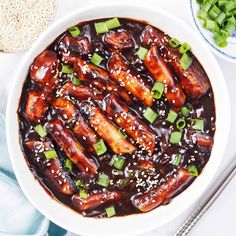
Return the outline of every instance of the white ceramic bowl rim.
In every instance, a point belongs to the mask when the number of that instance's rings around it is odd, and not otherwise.
[[[180,20],[158,9],[135,5],[129,4],[108,4],[88,7],[77,10],[68,16],[63,18],[51,26],[41,36],[28,52],[23,62],[21,62],[15,77],[15,83],[8,100],[6,124],[8,145],[12,164],[18,181],[23,191],[27,197],[36,208],[49,219],[62,227],[73,232],[83,235],[114,235],[133,235],[146,232],[160,226],[181,214],[196,201],[207,188],[216,173],[220,163],[223,157],[228,138],[230,123],[230,110],[228,94],[222,73],[215,59],[206,46],[198,37],[193,30]],[[124,217],[116,217],[108,219],[96,219],[83,217],[62,204],[52,199],[34,178],[28,167],[20,148],[18,137],[18,121],[16,112],[23,85],[25,79],[30,65],[35,57],[42,51],[59,35],[69,27],[79,22],[94,19],[115,16],[132,18],[140,20],[144,20],[168,33],[171,36],[178,38],[183,42],[185,41],[189,42],[194,53],[202,64],[206,71],[211,81],[215,96],[216,112],[216,126],[215,143],[213,148],[211,157],[203,172],[194,182],[191,186],[177,197],[168,205],[160,207],[148,213],[132,215]]]

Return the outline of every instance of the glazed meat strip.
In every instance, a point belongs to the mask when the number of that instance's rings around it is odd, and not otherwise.
[[[59,62],[56,52],[50,50],[46,50],[38,56],[34,61],[30,68],[30,75],[31,79],[41,86],[44,90],[49,91],[53,90],[57,84],[58,82]]]
[[[104,41],[110,48],[115,49],[121,50],[131,48],[135,46],[134,40],[130,32],[129,32],[126,30],[120,29],[116,31],[109,31],[108,33],[104,34],[103,39]]]
[[[154,153],[155,146],[156,136],[154,132],[147,125],[132,112],[130,110],[126,104],[121,101],[120,100],[115,94],[110,94],[109,96],[105,98],[106,109],[106,113],[115,121],[117,125],[125,129],[126,133],[132,137],[136,142],[150,154]]]
[[[88,151],[93,153],[96,154],[96,152],[93,145],[97,142],[98,142],[99,139],[97,135],[93,130],[87,123],[82,116],[82,115],[78,109],[68,100],[61,98],[56,98],[52,103],[53,107],[60,112],[64,120],[68,121],[69,122],[76,122],[73,127],[73,131],[75,135],[79,141]]]
[[[195,177],[189,173],[186,169],[182,168],[179,168],[174,174],[167,179],[165,183],[158,187],[157,188],[145,193],[136,195],[132,198],[132,202],[135,207],[139,210],[143,212],[147,212],[152,210],[160,205],[168,203],[171,199],[183,190]]]
[[[144,79],[135,74],[127,64],[127,62],[121,55],[117,53],[113,53],[108,62],[108,70],[112,78],[115,80],[141,102],[142,102],[147,106],[152,106],[153,102],[153,99],[151,93],[151,89],[144,83]]]
[[[79,78],[83,81],[91,81],[92,84],[100,90],[102,91],[106,91],[107,93],[111,92],[115,92],[116,93],[129,104],[132,104],[133,100],[132,96],[130,95],[117,84],[112,81],[111,80],[108,73],[104,70],[85,61],[79,58],[75,61],[74,66],[75,70]]]
[[[44,116],[44,115],[46,111],[47,111],[49,107],[44,94],[42,92],[38,91],[30,90],[32,91],[28,91],[27,98],[26,97],[25,114],[27,119],[32,122],[37,122],[45,117]]]
[[[213,143],[213,138],[210,136],[206,134],[201,133],[197,133],[196,136],[196,140],[197,146],[201,149],[205,151],[208,151],[212,149]]]
[[[90,157],[86,150],[80,145],[72,134],[69,130],[65,128],[61,120],[52,120],[54,121],[50,121],[46,124],[46,128],[48,132],[58,145],[66,154],[71,160],[83,173],[87,173],[94,174],[98,170],[99,166],[98,162]]]
[[[156,44],[161,53],[170,66],[176,75],[182,87],[185,92],[190,98],[195,99],[200,97],[206,94],[210,87],[210,83],[207,79],[207,76],[200,64],[193,60],[193,62],[187,70],[184,70],[181,66],[179,61],[181,56],[177,49],[170,48],[168,41],[170,39],[166,36],[163,37],[163,33],[160,32],[151,26],[147,25],[141,35],[141,42],[146,45]]]
[[[102,113],[101,109],[92,102],[82,102],[81,105],[81,109],[82,113],[84,111],[88,118],[90,124],[94,129],[106,142],[110,147],[113,151],[113,152],[117,154],[132,153],[138,149],[131,143],[126,139],[125,139],[120,135],[119,130],[106,116],[106,115]]]
[[[66,82],[61,88],[58,93],[61,96],[70,96],[75,98],[79,100],[93,99],[94,100],[102,100],[104,96],[100,91],[94,88],[91,88],[87,86],[83,85],[75,85],[71,82]]]
[[[63,62],[67,64],[73,65],[74,62],[78,56],[85,55],[89,54],[91,51],[91,46],[88,38],[86,37],[78,38],[67,35],[63,37],[59,44],[59,48],[61,57]]]
[[[69,175],[64,171],[61,161],[57,158],[55,158],[48,160],[45,157],[41,157],[37,163],[44,176],[44,177],[50,185],[53,185],[53,188],[62,193],[70,195],[74,193],[75,189],[73,182]],[[52,150],[53,148],[53,144],[49,141],[29,141],[25,143],[25,144],[30,151],[31,152],[39,155],[42,156],[44,151]],[[45,163],[46,160],[48,164],[43,164]]]
[[[122,196],[121,192],[115,191],[104,191],[106,192],[101,192],[89,194],[90,195],[86,198],[81,198],[79,194],[75,194],[72,198],[72,202],[75,207],[79,210],[81,211],[85,211],[91,209],[93,209],[101,205],[110,201],[117,201],[121,200]]]
[[[157,46],[152,46],[148,52],[145,58],[144,63],[147,68],[152,75],[155,81],[161,82],[165,85],[165,89],[164,93],[171,108],[176,111],[179,111],[184,104],[186,100],[186,97],[178,83],[175,79],[171,72],[166,63],[158,51]]]

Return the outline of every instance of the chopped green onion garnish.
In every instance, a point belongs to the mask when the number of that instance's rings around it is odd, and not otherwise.
[[[68,30],[73,37],[75,37],[79,35],[80,33],[80,31],[78,27],[74,26],[68,29]]]
[[[158,115],[157,113],[153,111],[150,107],[148,107],[143,114],[143,117],[148,121],[151,123],[152,123],[157,119]]]
[[[202,119],[194,119],[193,122],[193,127],[194,129],[203,131],[204,129],[204,120]]]
[[[181,110],[182,115],[186,117],[189,115],[190,111],[187,107],[182,107]]]
[[[219,15],[221,12],[221,11],[215,4],[210,10],[208,14],[209,14],[209,15],[212,19],[216,19]]]
[[[118,133],[122,139],[126,139],[127,137],[127,135],[123,133],[121,129],[120,130],[119,128]]]
[[[121,26],[120,22],[119,22],[118,18],[115,18],[111,19],[105,22],[108,28],[109,29],[113,29]]]
[[[43,126],[39,124],[40,125],[36,125],[34,128],[36,132],[37,132],[40,137],[44,138],[47,134],[47,133]]]
[[[181,58],[179,62],[180,62],[181,67],[185,70],[187,70],[190,66],[191,65],[193,60],[192,57],[191,57],[186,53],[184,53]]]
[[[72,161],[70,159],[66,159],[65,163],[64,168],[69,170],[71,173],[72,169]]]
[[[199,11],[197,15],[198,18],[204,20],[206,20],[208,17],[208,13],[206,11],[200,10]]]
[[[58,156],[55,150],[53,148],[52,150],[46,151],[45,150],[44,154],[47,160],[48,158],[48,160],[51,159],[58,157]]]
[[[78,86],[82,84],[81,83],[80,79],[74,76],[73,75],[72,82],[73,84]]]
[[[152,95],[152,97],[156,99],[160,99],[161,98],[164,91],[164,84],[159,82],[155,82],[153,87],[151,91]]]
[[[223,12],[221,12],[216,19],[215,19],[218,24],[221,25],[225,19],[226,18],[226,14]]]
[[[213,20],[205,20],[204,24],[204,28],[215,32],[219,32],[219,27],[217,23],[218,22],[216,22]]]
[[[117,183],[120,187],[125,187],[129,185],[130,181],[128,178],[123,178],[125,179],[119,179]]]
[[[114,155],[112,159],[110,164],[116,168],[116,169],[121,170],[123,167],[125,163],[125,158],[122,157],[118,155]]]
[[[192,165],[188,167],[188,172],[194,176],[198,176],[198,170],[195,165]]]
[[[182,136],[182,132],[176,131],[175,131],[171,133],[170,138],[170,143],[173,144],[179,144],[181,141]]]
[[[102,187],[107,187],[109,185],[110,181],[110,180],[109,176],[103,173],[101,173],[98,178],[97,183],[99,185],[104,186]]]
[[[231,11],[232,10],[236,8],[236,4],[235,1],[227,1],[224,5],[224,9],[226,13]]]
[[[170,110],[167,116],[166,120],[171,123],[175,123],[174,122],[176,119],[178,115],[175,111],[171,110]]]
[[[204,12],[208,12],[210,9],[212,5],[209,1],[205,1],[202,5],[201,10],[206,11]]]
[[[65,74],[72,73],[74,72],[74,69],[71,67],[67,65],[64,65],[63,63],[61,71],[63,72],[61,73],[67,73]]]
[[[213,38],[214,38],[214,40],[217,45],[218,46],[222,48],[227,46],[228,45],[227,40],[228,36],[229,38],[229,33],[223,30],[221,30],[221,31],[215,34]]]
[[[98,33],[96,34],[100,34],[108,32],[109,30],[107,25],[106,22],[99,22],[94,24],[96,32]]]
[[[98,142],[93,145],[95,149],[97,155],[99,156],[103,154],[107,151],[107,148],[103,140],[104,139],[100,139]]]
[[[224,32],[225,31],[229,33],[230,36],[235,30],[235,23],[232,23],[232,22],[228,20],[224,20],[223,25]]]
[[[107,217],[111,217],[117,214],[116,213],[114,206],[113,205],[105,209],[106,211]]]
[[[182,155],[181,154],[177,154],[176,156],[175,154],[175,158],[172,164],[175,166],[179,166],[181,162],[182,158]]]
[[[179,52],[182,54],[186,53],[187,51],[191,49],[190,45],[186,42],[182,44],[179,48]]]
[[[94,53],[90,60],[91,62],[92,63],[97,66],[99,66],[101,62],[103,59],[103,57],[102,57],[96,53]]]
[[[186,123],[185,119],[181,118],[176,121],[176,125],[177,129],[181,130],[185,128],[186,124]]]
[[[175,38],[171,38],[169,41],[169,45],[174,48],[178,47],[180,44],[179,40]]]
[[[80,187],[84,186],[83,180],[80,179],[76,181],[75,184],[76,186]]]
[[[141,60],[144,60],[148,52],[148,50],[146,48],[142,47],[138,48],[140,49],[135,53]]]
[[[80,198],[87,198],[88,197],[88,193],[86,189],[82,188],[80,188],[79,191]]]

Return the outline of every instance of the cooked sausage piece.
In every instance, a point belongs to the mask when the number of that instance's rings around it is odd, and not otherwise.
[[[197,146],[203,150],[207,151],[211,150],[211,149],[213,145],[213,141],[212,137],[206,134],[198,133],[196,135],[196,140]]]
[[[117,53],[113,53],[108,62],[108,70],[113,79],[114,79],[129,92],[140,101],[144,103],[147,106],[152,106],[153,102],[153,99],[151,93],[151,89],[144,83],[144,79],[140,78],[139,77],[139,76],[132,72],[131,73],[131,69],[127,64],[127,63],[123,57],[119,54]]]
[[[78,109],[68,100],[61,98],[56,98],[52,103],[53,107],[60,112],[64,120],[69,121],[69,122],[76,121],[76,122],[73,128],[73,131],[75,135],[79,141],[89,152],[96,153],[93,145],[99,140],[97,135],[93,130],[87,123],[82,116],[82,115]]]
[[[126,104],[120,101],[118,97],[114,94],[110,94],[105,100],[106,104],[106,113],[115,121],[117,125],[125,129],[126,133],[130,135],[134,140],[150,154],[154,153],[155,146],[156,136],[154,132],[140,119],[132,112],[129,109]]]
[[[82,146],[79,144],[75,138],[68,129],[65,128],[61,120],[53,120],[55,121],[51,121],[46,124],[46,128],[48,132],[56,142],[60,148],[64,149],[63,150],[66,154],[71,160],[82,172],[87,173],[96,173],[97,169],[99,168],[99,164],[93,159],[92,159]]]
[[[103,37],[104,42],[108,44],[108,46],[111,46],[112,48],[120,50],[129,48],[134,47],[134,38],[133,40],[131,33],[127,31],[122,29],[121,31],[120,29],[116,31],[110,31],[104,35],[104,39]]]
[[[82,100],[90,99],[97,100],[102,100],[104,96],[103,96],[101,92],[94,88],[91,88],[87,86],[83,85],[74,85],[72,82],[68,82],[64,84],[60,90],[59,94],[62,96],[64,96],[68,95],[77,99]]]
[[[188,185],[188,183],[194,179],[194,176],[189,173],[186,169],[182,168],[180,168],[172,176],[167,179],[165,183],[155,189],[152,190],[146,193],[142,194],[135,195],[132,199],[132,202],[134,206],[138,209],[143,212],[146,212],[151,210],[167,202],[175,196]]]
[[[83,107],[82,110],[84,109],[88,118],[90,124],[99,135],[103,138],[113,151],[113,152],[117,154],[132,153],[137,149],[135,146],[126,139],[125,139],[120,135],[119,130],[106,116],[106,115],[102,113],[101,109],[93,103],[91,102],[83,102],[81,106]]]
[[[179,53],[177,49],[172,48],[170,49],[167,36],[163,37],[163,34],[159,32],[154,28],[148,24],[143,31],[141,37],[141,42],[145,44],[151,46],[149,45],[155,44],[158,46],[160,51],[166,59],[177,77],[183,89],[187,95],[194,99],[198,98],[206,94],[210,87],[210,83],[207,79],[207,75],[201,65],[193,60],[193,62],[190,66],[186,71],[182,68],[179,61],[182,55]]]
[[[32,90],[28,92],[28,93],[26,101],[25,114],[28,120],[34,122],[36,122],[44,117],[45,112],[48,110],[48,105],[46,101],[45,95],[41,92]]]
[[[56,52],[50,50],[46,50],[38,56],[34,61],[30,68],[30,73],[31,79],[35,81],[38,84],[45,89],[50,91],[53,90],[58,82],[58,78],[59,62]]]
[[[60,160],[56,158],[52,159],[50,159],[47,164],[43,164],[44,161],[41,158],[37,163],[43,174],[48,183],[54,187],[57,191],[70,195],[74,193],[75,188],[72,180],[69,176],[63,169],[63,168],[62,164]],[[25,144],[30,151],[36,153],[42,153],[45,151],[52,150],[53,146],[51,142],[49,141],[29,141],[25,143]]]
[[[102,192],[89,194],[87,198],[81,198],[79,194],[75,194],[72,198],[72,202],[73,204],[78,210],[83,211],[84,211],[95,208],[107,202],[112,201],[117,201],[121,200],[122,196],[121,192],[115,191],[104,191],[106,192]]]
[[[186,97],[178,83],[175,79],[171,72],[166,63],[158,51],[157,46],[152,46],[148,52],[145,58],[144,63],[147,68],[152,75],[155,81],[162,82],[165,86],[165,91],[164,93],[171,108],[176,111],[179,111],[185,102],[186,101]]]
[[[75,70],[79,78],[83,81],[91,81],[92,84],[100,90],[102,91],[111,92],[115,92],[127,102],[127,104],[132,104],[132,100],[133,100],[132,96],[130,95],[116,83],[112,81],[110,77],[109,76],[108,72],[98,67],[86,62],[79,58],[75,61],[74,66]]]

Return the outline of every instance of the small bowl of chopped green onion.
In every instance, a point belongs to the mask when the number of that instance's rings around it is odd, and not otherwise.
[[[196,29],[202,37],[205,42],[209,45],[211,50],[218,56],[231,62],[236,63],[236,0],[189,0],[190,16]]]

